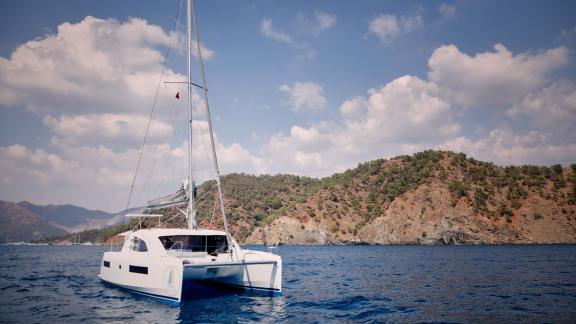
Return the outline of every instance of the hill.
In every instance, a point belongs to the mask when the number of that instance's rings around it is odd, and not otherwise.
[[[91,210],[67,204],[65,205],[48,205],[44,206],[36,205],[26,201],[18,203],[23,207],[51,222],[63,226],[68,231],[73,231],[90,227],[90,224],[96,224],[108,221],[116,215],[98,210]]]
[[[48,205],[46,206],[36,205],[26,201],[17,203],[0,201],[0,233],[0,241],[7,241],[11,242],[36,240],[57,235],[64,235],[67,233],[90,229],[98,229],[119,223],[122,219],[116,214],[112,214],[101,211],[89,210],[84,208],[71,205]]]
[[[0,242],[4,243],[7,242],[29,241],[47,236],[51,236],[66,233],[66,231],[40,216],[32,212],[18,203],[0,201],[0,225]]]
[[[470,158],[461,153],[426,151],[409,156],[400,156],[388,160],[382,159],[360,164],[357,168],[319,180],[285,175],[257,177],[233,174],[224,178],[226,203],[232,230],[236,238],[245,243],[331,244],[354,243],[385,244],[457,244],[538,243],[576,243],[576,165],[566,168],[556,164],[550,167],[524,165],[502,167]],[[212,226],[207,217],[215,207],[212,197],[200,203],[200,224],[206,227]],[[210,187],[209,183],[204,185],[202,192]]]
[[[227,214],[233,236],[244,244],[273,244],[279,242],[287,244],[488,244],[511,243],[576,243],[576,165],[565,168],[557,164],[550,167],[525,165],[503,167],[469,158],[465,154],[439,151],[426,151],[419,153],[363,163],[353,169],[321,179],[286,175],[271,175],[254,176],[242,174],[229,174],[222,178]],[[202,183],[198,190],[198,221],[202,228],[223,228],[215,198],[214,181]],[[176,227],[185,223],[177,210],[165,210],[166,219]]]

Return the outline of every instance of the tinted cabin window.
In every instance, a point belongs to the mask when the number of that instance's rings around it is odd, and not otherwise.
[[[146,244],[143,240],[136,238],[134,238],[134,242],[133,247],[132,246],[133,251],[143,252],[147,252],[147,248]]]
[[[216,252],[219,253],[223,253],[227,251],[227,243],[226,236],[222,235],[214,235],[210,236],[207,236],[207,251],[208,253],[212,253]]]
[[[111,268],[110,267],[110,262],[108,261],[103,261],[104,268],[105,267]]]
[[[130,265],[129,267],[129,271],[134,273],[147,274],[148,274],[148,267],[136,266]]]
[[[180,250],[190,252],[206,252],[210,253],[217,252],[221,253],[227,251],[227,241],[225,235],[211,235],[207,236],[203,235],[175,235],[171,236],[166,236],[158,237],[166,250]]]

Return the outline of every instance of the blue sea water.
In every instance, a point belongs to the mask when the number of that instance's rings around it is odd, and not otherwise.
[[[283,295],[279,297],[264,297],[238,291],[222,293],[206,298],[186,301],[179,305],[169,305],[102,284],[97,277],[102,254],[107,248],[102,246],[0,246],[0,322],[52,323],[71,322],[144,322],[149,323],[214,322],[362,322],[384,321],[397,322],[576,322],[576,245],[504,246],[281,246],[278,250],[284,261]]]

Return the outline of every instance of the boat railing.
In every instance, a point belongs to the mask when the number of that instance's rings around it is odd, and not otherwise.
[[[267,248],[269,253],[276,254],[277,252],[277,248],[280,242],[280,240],[278,240],[275,245],[267,246]]]

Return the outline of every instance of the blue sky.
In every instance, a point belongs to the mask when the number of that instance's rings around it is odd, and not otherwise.
[[[210,102],[223,172],[278,173],[324,176],[356,166],[359,162],[429,149],[446,149],[465,152],[477,158],[501,164],[568,164],[576,162],[576,63],[576,4],[572,1],[293,1],[197,1],[202,46],[205,51]],[[44,203],[69,203],[111,211],[123,209],[145,124],[178,5],[178,1],[3,1],[0,8],[0,199]],[[170,123],[177,112],[160,106],[146,161],[159,177],[139,182],[142,198],[174,188],[181,168],[150,161],[159,155],[183,161],[182,125]],[[168,61],[172,79],[183,76],[182,55],[173,54]],[[177,89],[164,87],[162,103],[168,105]],[[199,161],[198,177],[204,179],[203,166]],[[170,146],[160,145],[168,137]]]

